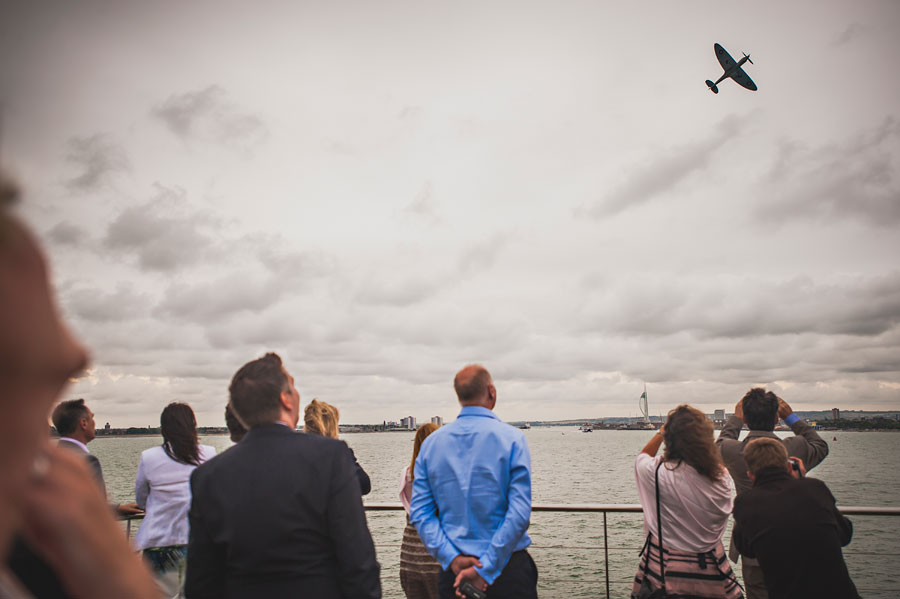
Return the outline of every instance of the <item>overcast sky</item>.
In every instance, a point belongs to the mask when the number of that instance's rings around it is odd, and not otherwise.
[[[646,381],[653,415],[686,401],[705,410],[728,409],[753,385],[767,385],[798,409],[900,409],[900,77],[900,3],[893,1],[800,0],[793,2],[400,1],[260,2],[14,1],[0,7],[0,102],[4,103],[0,161],[25,190],[19,211],[44,240],[63,312],[94,355],[92,368],[67,394],[87,399],[102,426],[157,425],[160,409],[175,399],[192,404],[202,425],[221,425],[229,378],[245,362],[271,350],[282,354],[305,403],[315,397],[336,404],[347,424],[456,415],[453,374],[466,363],[481,362],[492,372],[499,392],[497,413],[508,420],[639,415],[637,400]],[[756,63],[744,65],[760,90],[752,93],[727,80],[713,96],[703,82],[722,75],[712,48],[717,41],[736,57],[749,52]]]

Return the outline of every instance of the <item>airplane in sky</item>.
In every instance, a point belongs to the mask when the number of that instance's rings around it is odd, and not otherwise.
[[[758,89],[756,85],[741,67],[747,62],[754,64],[749,55],[745,53],[739,62],[735,62],[729,54],[720,44],[716,43],[714,47],[717,59],[724,70],[723,74],[715,83],[710,80],[706,80],[706,84],[713,93],[718,93],[718,84],[725,79],[730,77],[737,83],[748,90],[755,91]]]

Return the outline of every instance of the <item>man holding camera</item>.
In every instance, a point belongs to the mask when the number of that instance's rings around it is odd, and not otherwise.
[[[763,437],[752,440],[745,446],[743,454],[753,486],[735,500],[734,511],[735,525],[733,539],[742,556],[758,559],[771,599],[802,599],[807,598],[858,599],[859,595],[850,577],[840,549],[849,543],[852,535],[852,523],[837,510],[835,498],[821,480],[804,478],[805,468],[797,458],[789,458],[785,446],[777,440]]]
[[[530,521],[531,501],[530,451],[521,431],[502,422],[493,412],[497,396],[490,374],[481,365],[468,365],[454,378],[454,386],[462,407],[457,420],[432,433],[423,443],[415,465],[410,517],[427,549],[444,568],[439,577],[439,591],[441,599],[461,597],[500,599],[536,599],[537,569],[526,549],[531,543],[527,530]]]
[[[810,425],[798,417],[784,400],[761,388],[753,388],[735,405],[734,414],[726,423],[717,440],[724,462],[734,482],[738,497],[751,489],[752,482],[748,475],[748,468],[744,456],[745,446],[754,439],[769,438],[781,443],[789,456],[799,458],[808,470],[820,463],[828,454],[828,445]],[[739,553],[733,541],[729,550],[729,556],[735,563],[740,555],[747,599],[767,599],[768,595],[762,571],[756,559]],[[772,432],[780,417],[790,427],[795,436],[781,439]],[[745,423],[751,431],[743,441],[738,440],[742,428]]]

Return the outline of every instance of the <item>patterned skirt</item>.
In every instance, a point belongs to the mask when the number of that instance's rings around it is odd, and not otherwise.
[[[704,553],[694,553],[663,550],[663,560],[665,571],[665,586],[667,596],[688,599],[743,599],[743,591],[733,572],[720,541],[714,549]],[[662,584],[659,568],[659,545],[655,536],[649,535],[641,554],[641,560],[635,578],[633,588],[633,597],[639,592],[642,582],[646,579],[652,589],[662,588]]]
[[[408,599],[435,599],[439,598],[438,589],[438,576],[442,570],[441,566],[428,552],[413,525],[407,523],[403,533],[400,560],[400,575],[401,585]]]

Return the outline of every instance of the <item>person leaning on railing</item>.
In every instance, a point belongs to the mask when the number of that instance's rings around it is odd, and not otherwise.
[[[681,405],[669,412],[667,421],[636,457],[635,472],[647,537],[635,579],[632,597],[650,597],[652,592],[663,587],[670,596],[740,599],[743,594],[726,557],[721,540],[732,508],[733,483],[722,462],[714,441],[712,424],[702,412],[688,405]],[[655,457],[663,441],[666,449],[661,457]],[[662,560],[660,565],[660,525],[662,530]],[[662,522],[657,520],[657,502]]]

